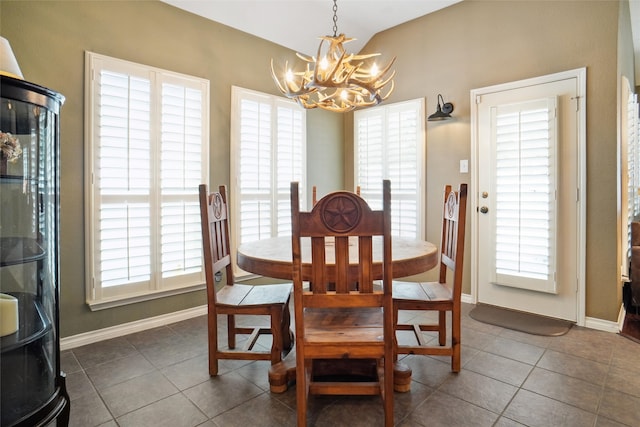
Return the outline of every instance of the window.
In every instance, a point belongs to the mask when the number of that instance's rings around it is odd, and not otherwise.
[[[640,185],[640,128],[639,109],[637,95],[632,92],[628,79],[622,77],[621,105],[621,183],[621,215],[620,219],[621,273],[623,280],[630,280],[629,274],[631,251],[631,223],[638,220],[640,213],[640,198],[638,192]]]
[[[204,280],[202,265],[198,187],[201,182],[208,182],[209,81],[87,52],[86,56],[87,112],[87,163],[86,178],[89,191],[86,223],[88,240],[87,279],[87,300],[93,310],[202,287]]]
[[[556,292],[555,272],[557,223],[557,131],[557,98],[549,98],[491,108],[491,115],[493,147],[496,162],[493,174],[495,193],[495,283],[522,287],[521,283],[527,283],[534,289],[549,292]]]
[[[392,235],[411,238],[424,238],[424,197],[423,184],[425,156],[424,151],[424,99],[417,99],[358,111],[354,112],[355,170],[355,182],[360,186],[361,194],[375,210],[382,207],[382,179],[390,179],[392,188]]]
[[[279,236],[290,235],[290,181],[298,181],[302,189],[306,188],[306,112],[294,102],[287,99],[236,87],[232,87],[231,163],[230,206],[234,239],[236,245],[252,241]]]

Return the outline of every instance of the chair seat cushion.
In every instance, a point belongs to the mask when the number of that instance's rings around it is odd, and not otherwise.
[[[436,282],[413,282],[393,281],[392,288],[393,300],[414,301],[448,301],[452,300],[452,291],[447,285]]]
[[[235,284],[231,286],[226,285],[216,294],[216,298],[219,305],[238,306],[257,306],[277,304],[286,304],[290,297],[292,290],[292,284],[286,282],[285,284],[253,285]]]

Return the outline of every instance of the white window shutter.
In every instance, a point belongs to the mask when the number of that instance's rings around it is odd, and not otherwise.
[[[208,81],[87,52],[87,58],[90,128],[87,150],[90,160],[87,177],[91,191],[89,217],[87,221],[90,240],[88,273],[88,302],[93,307],[107,306],[116,300],[139,299],[146,295],[202,285],[204,281],[202,263],[198,185],[208,180]]]
[[[106,70],[101,70],[98,76],[98,103],[99,107],[98,126],[97,167],[94,174],[98,189],[98,220],[94,224],[98,247],[96,252],[98,263],[96,278],[103,289],[126,284],[147,284],[151,279],[151,253],[150,246],[151,232],[149,220],[150,198],[150,164],[151,82],[149,78]]]
[[[200,215],[197,189],[202,179],[202,131],[203,127],[202,104],[202,90],[166,83],[162,85],[161,98],[162,111],[161,116],[161,166],[160,170],[161,214],[160,222],[162,279],[165,283],[176,281],[175,277],[179,275],[179,282],[197,282],[200,278],[202,259]]]
[[[231,213],[234,230],[234,244],[239,245],[252,241],[290,234],[290,181],[297,181],[304,185],[306,170],[306,115],[304,110],[292,101],[278,97],[237,87],[232,87],[232,108],[231,193],[235,199],[231,201],[232,209]]]
[[[556,98],[528,102],[505,107],[493,108],[492,115],[496,164],[493,172],[496,192],[495,208],[495,283],[526,288],[546,292],[555,292],[555,248],[557,213],[557,171]]]
[[[378,209],[382,207],[382,179],[391,180],[392,196],[392,232],[396,237],[423,238],[424,218],[423,210],[424,202],[423,185],[424,165],[424,101],[419,99],[357,111],[354,115],[356,185],[360,186],[361,194],[373,208]]]

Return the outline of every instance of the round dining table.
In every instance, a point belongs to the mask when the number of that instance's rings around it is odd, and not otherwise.
[[[291,236],[271,238],[243,244],[237,248],[237,264],[242,270],[263,276],[287,280],[291,280],[293,275],[292,266]],[[438,251],[436,246],[429,242],[422,240],[392,237],[392,271],[393,278],[400,278],[415,275],[430,270],[436,266],[438,261]],[[274,393],[282,393],[286,391],[290,383],[295,380],[295,347],[282,361],[272,366],[269,371],[270,390]],[[397,360],[394,369],[394,390],[400,392],[410,391],[411,375],[411,368]],[[301,239],[303,279],[310,277],[311,265],[311,246],[309,237]],[[373,246],[374,266],[374,278],[382,279],[382,238],[374,238]],[[337,369],[345,369],[351,374],[361,368],[352,363],[344,367],[335,361],[331,366],[331,372],[335,374]],[[328,239],[326,246],[326,256],[328,268],[334,259],[333,243]],[[357,250],[354,251],[352,266],[357,269]],[[354,246],[358,240],[354,240]]]
[[[245,271],[263,276],[288,280],[292,280],[292,261],[291,236],[266,239],[243,244],[237,248],[237,266]],[[438,259],[437,247],[428,241],[398,237],[392,237],[392,260],[393,278],[407,277],[429,271],[437,265]],[[374,277],[382,279],[382,242],[381,238],[374,238],[373,246],[374,268]],[[311,259],[310,238],[301,239],[303,277],[309,277]],[[328,266],[332,263],[334,255],[332,243],[328,241],[326,247],[326,254]],[[354,269],[357,265],[357,251],[352,251]]]

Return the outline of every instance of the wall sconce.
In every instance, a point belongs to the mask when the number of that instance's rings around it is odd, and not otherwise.
[[[443,98],[441,94],[438,95],[437,111],[428,117],[427,121],[439,121],[452,119],[450,113],[454,110],[453,103],[445,103]]]

